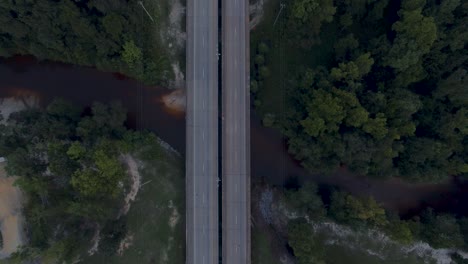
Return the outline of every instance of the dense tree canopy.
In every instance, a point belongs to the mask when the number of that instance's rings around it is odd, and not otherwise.
[[[81,116],[82,111],[62,100],[57,99],[44,110],[31,109],[13,113],[4,125],[0,126],[0,148],[7,159],[6,169],[9,175],[19,176],[15,183],[27,196],[24,212],[28,226],[27,235],[29,242],[27,248],[18,253],[17,257],[31,257],[32,252],[41,251],[44,258],[50,257],[61,262],[77,252],[84,241],[89,241],[96,225],[102,225],[111,220],[115,220],[122,205],[124,192],[128,184],[124,167],[118,157],[125,151],[125,140],[132,137],[123,125],[126,118],[126,112],[118,102],[107,105],[95,103],[91,109],[91,113]]]
[[[468,24],[468,5],[457,0],[437,1],[413,0],[391,1],[386,0],[360,1],[342,1],[335,6],[331,1],[311,1],[295,0],[288,8],[289,12],[283,25],[282,39],[309,44],[300,46],[305,53],[312,49],[322,49],[331,44],[309,41],[330,33],[319,31],[323,23],[333,23],[326,30],[336,30],[337,40],[333,45],[334,56],[324,64],[314,63],[288,66],[296,72],[289,72],[286,102],[288,106],[278,117],[267,112],[266,123],[279,128],[288,138],[290,152],[307,168],[313,172],[328,173],[340,166],[345,166],[355,172],[375,177],[400,176],[413,181],[440,181],[451,175],[464,175],[468,173],[468,89],[467,82],[468,56],[466,28]],[[311,33],[309,26],[317,30],[316,35]],[[260,83],[256,83],[256,93],[261,87]],[[262,58],[261,63],[268,62],[268,57]]]
[[[151,84],[163,84],[170,79],[167,52],[163,47],[156,27],[161,23],[152,22],[146,15],[138,1],[114,0],[75,1],[70,0],[34,0],[30,1],[0,1],[0,56],[10,56],[18,54],[32,55],[38,58],[89,66],[97,66],[100,70],[121,72]],[[156,17],[159,17],[160,9],[157,2],[147,1],[144,7]]]

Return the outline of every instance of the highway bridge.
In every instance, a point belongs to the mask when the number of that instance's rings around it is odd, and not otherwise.
[[[217,54],[218,36],[218,0],[187,0],[187,26],[186,69],[187,101],[186,126],[186,264],[207,264],[219,262],[218,195],[218,126],[218,58]]]
[[[249,51],[248,0],[223,0],[222,5],[222,111],[224,117],[222,127],[222,179],[223,185],[222,210],[222,236],[223,246],[222,251],[223,263],[230,264],[243,264],[250,263],[250,115],[249,108],[250,104],[249,81]]]
[[[250,168],[249,57],[248,0],[187,0],[187,44],[186,73],[187,95],[186,132],[186,263],[191,264],[232,263],[237,264],[250,264]],[[221,198],[218,194],[218,180],[222,182]],[[219,207],[222,212],[221,231],[219,227]],[[219,16],[218,11],[221,6],[221,28],[219,28]],[[222,51],[221,60],[218,60],[218,51]],[[220,73],[218,66],[222,62]],[[218,76],[223,80],[218,83]]]

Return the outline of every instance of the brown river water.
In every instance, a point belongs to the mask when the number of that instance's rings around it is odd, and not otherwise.
[[[114,73],[105,73],[94,69],[50,62],[39,62],[31,57],[17,57],[13,59],[0,59],[0,97],[23,96],[36,95],[43,106],[49,102],[55,97],[61,97],[81,106],[89,106],[93,101],[108,102],[115,100],[121,101],[129,113],[129,120],[127,125],[132,128],[151,130],[181,153],[185,152],[185,121],[183,113],[166,110],[161,98],[172,91],[162,87],[152,86],[146,86],[139,82]],[[384,180],[371,180],[354,175],[342,169],[330,176],[310,175],[288,154],[285,140],[278,131],[263,127],[258,119],[252,111],[251,122],[251,173],[253,182],[263,182],[278,186],[289,186],[300,185],[305,179],[312,179],[322,186],[329,187],[337,187],[357,195],[372,195],[387,208],[396,210],[403,214],[412,214],[429,205],[440,211],[448,211],[465,214],[468,210],[462,207],[468,199],[468,188],[466,184],[456,184],[454,179],[442,184],[409,184],[396,179]]]

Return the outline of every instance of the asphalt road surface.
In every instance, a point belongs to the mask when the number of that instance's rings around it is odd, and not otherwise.
[[[224,115],[223,126],[222,161],[223,179],[223,217],[222,221],[223,231],[223,263],[230,264],[250,264],[250,147],[249,78],[249,40],[248,17],[248,0],[223,0],[222,5],[222,52],[222,81],[223,86],[222,90],[223,104],[222,110]]]
[[[218,228],[218,92],[218,59],[217,55],[218,33],[218,5],[217,0],[188,0],[187,5],[187,49],[186,68],[187,102],[186,125],[186,259],[188,264],[213,264],[219,262]]]

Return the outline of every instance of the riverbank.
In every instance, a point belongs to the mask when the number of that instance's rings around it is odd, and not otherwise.
[[[10,96],[33,95],[40,99],[40,105],[47,105],[53,98],[61,97],[83,107],[89,106],[93,101],[108,102],[116,100],[121,101],[128,112],[127,126],[139,130],[147,129],[153,132],[183,156],[185,152],[185,116],[183,111],[174,111],[165,106],[163,98],[174,98],[168,95],[176,95],[177,102],[185,102],[183,93],[156,86],[146,86],[137,81],[117,74],[100,72],[95,69],[48,62],[39,62],[30,57],[18,57],[14,59],[0,59],[0,97]],[[389,209],[396,210],[403,214],[430,205],[439,208],[452,204],[462,204],[467,199],[461,190],[463,187],[457,186],[453,181],[438,185],[434,184],[409,184],[395,179],[387,180],[372,180],[349,173],[345,170],[341,170],[329,176],[317,175],[312,175],[303,168],[288,153],[285,138],[275,129],[263,127],[260,119],[252,110],[251,117],[251,173],[253,182],[264,182],[276,186],[292,187],[301,185],[304,181],[311,180],[326,187],[336,187],[357,195],[373,195],[375,199]]]
[[[7,258],[19,247],[26,242],[24,231],[24,219],[22,215],[22,203],[23,197],[21,192],[18,188],[14,186],[15,177],[7,177],[4,167],[5,167],[5,162],[0,162],[0,230],[3,242],[3,245],[0,250],[0,259]]]
[[[184,171],[183,161],[179,155],[171,150],[165,148],[163,142],[157,140],[149,144],[139,147],[137,151],[132,153],[133,161],[127,160],[128,170],[135,176],[138,171],[139,177],[138,192],[130,192],[131,196],[126,196],[133,199],[130,207],[125,207],[128,211],[125,216],[127,224],[127,232],[124,239],[120,242],[117,254],[111,255],[102,251],[97,251],[91,256],[83,256],[80,263],[94,264],[107,263],[123,264],[130,263],[145,263],[184,264],[185,242],[185,220],[183,216],[185,208],[184,181]]]
[[[17,177],[8,177],[5,170],[6,162],[2,157],[0,163],[0,230],[3,244],[0,248],[0,260],[8,257],[20,247],[26,243],[26,239],[24,229],[25,220],[22,214],[22,206],[23,196],[19,188],[14,186],[14,183]],[[38,105],[38,98],[32,95],[24,95],[14,98],[15,97],[0,98],[0,124],[4,124],[11,114],[28,108],[37,107]]]

